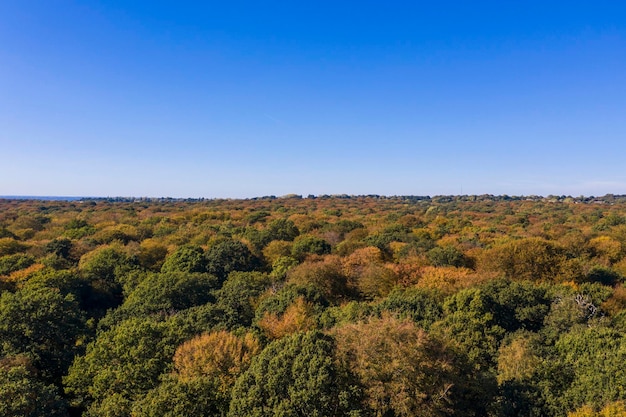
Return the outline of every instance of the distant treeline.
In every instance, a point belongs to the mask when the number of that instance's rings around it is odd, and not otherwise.
[[[537,201],[591,203],[626,203],[626,195],[607,194],[603,196],[581,196],[575,197],[563,195],[559,196],[552,195],[544,196],[533,195],[525,196],[494,195],[490,194],[474,195],[451,195],[423,196],[404,195],[398,196],[389,196],[373,194],[363,195],[336,194],[330,195],[316,195],[310,194],[305,197],[298,194],[289,194],[278,197],[274,195],[241,199],[203,198],[144,197],[71,197],[39,196],[0,196],[0,200],[30,200],[53,201],[77,201],[88,202],[92,201],[125,202],[189,202],[187,203],[210,201],[230,201],[234,200],[249,201],[287,199],[300,199],[304,198],[311,199],[369,199],[394,200],[414,202],[418,201],[447,202],[468,201],[472,202],[481,201]]]

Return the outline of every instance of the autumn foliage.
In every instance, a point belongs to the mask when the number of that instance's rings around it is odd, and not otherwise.
[[[414,416],[559,417],[624,415],[626,396],[626,196],[583,197],[447,196],[289,196],[238,200],[96,199],[77,201],[0,200],[0,416],[110,417],[221,416],[312,416],[387,417]]]

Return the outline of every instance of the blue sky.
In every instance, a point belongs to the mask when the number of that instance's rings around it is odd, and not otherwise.
[[[0,4],[0,195],[172,196],[177,197],[246,197],[289,194],[370,194],[401,195],[476,194],[600,195],[626,193],[626,2],[617,1],[403,2],[336,1],[274,2],[3,0]]]

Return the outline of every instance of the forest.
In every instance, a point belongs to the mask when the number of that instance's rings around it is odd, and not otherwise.
[[[538,416],[557,417],[626,416],[626,196],[578,197],[442,196],[438,197],[290,196],[234,200],[210,199],[87,199],[71,201],[0,199],[0,415],[7,417],[74,417],[277,416],[281,417]]]

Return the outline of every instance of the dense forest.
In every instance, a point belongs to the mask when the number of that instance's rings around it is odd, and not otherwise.
[[[478,196],[447,197],[291,196],[239,200],[89,199],[77,201],[0,200],[0,416],[174,417],[179,416],[385,416],[626,416],[626,197],[609,195],[601,198]]]

